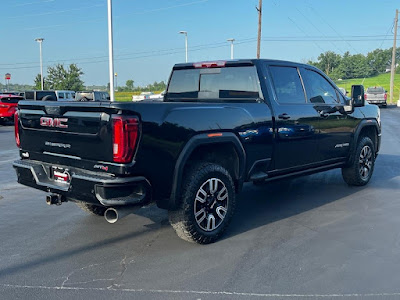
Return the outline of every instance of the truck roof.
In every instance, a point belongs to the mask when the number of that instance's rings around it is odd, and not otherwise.
[[[289,61],[282,60],[268,59],[235,59],[233,60],[224,60],[206,61],[186,63],[181,63],[175,64],[173,68],[174,70],[181,69],[204,68],[218,67],[231,66],[248,66],[255,65],[260,62],[274,63],[279,64],[287,64],[301,66],[309,66],[309,65],[301,63]]]

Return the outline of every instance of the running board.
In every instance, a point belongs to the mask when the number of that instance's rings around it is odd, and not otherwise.
[[[266,182],[282,179],[294,177],[297,177],[305,175],[309,175],[320,172],[341,167],[346,163],[343,162],[339,162],[332,164],[318,167],[299,171],[285,174],[281,175],[271,176],[271,174],[269,174],[262,172],[258,172],[251,176],[250,179],[252,181],[260,181],[264,180]]]

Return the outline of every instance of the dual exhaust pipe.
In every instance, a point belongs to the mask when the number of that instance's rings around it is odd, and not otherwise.
[[[105,211],[104,216],[105,219],[108,223],[113,224],[117,222],[117,221],[130,214],[133,213],[141,207],[139,206],[122,206],[118,208],[112,208],[114,207],[109,208]],[[60,205],[64,202],[68,202],[64,196],[57,194],[46,195],[46,203],[49,205]]]

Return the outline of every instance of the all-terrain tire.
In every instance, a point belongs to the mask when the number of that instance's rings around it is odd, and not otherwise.
[[[78,207],[89,214],[97,216],[104,216],[104,214],[107,208],[103,206],[96,205],[83,202],[75,202]]]
[[[179,210],[169,211],[169,221],[179,237],[187,241],[202,244],[206,244],[214,242],[220,238],[227,228],[234,213],[235,207],[235,190],[233,181],[228,171],[221,166],[213,163],[202,162],[193,166],[185,175],[185,179],[182,185],[182,193],[180,199],[180,204]]]
[[[347,167],[342,168],[342,175],[344,180],[348,185],[355,186],[362,186],[367,184],[371,178],[374,169],[375,161],[375,149],[374,145],[372,141],[369,137],[365,136],[360,138],[357,145],[353,156],[351,165]]]

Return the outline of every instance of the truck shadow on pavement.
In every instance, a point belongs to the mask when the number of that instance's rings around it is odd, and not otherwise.
[[[352,197],[351,202],[355,201],[354,205],[358,205],[358,201],[362,201],[363,194],[382,189],[400,189],[400,180],[391,180],[400,175],[400,156],[381,154],[378,159],[372,180],[366,187],[351,187],[346,185],[341,176],[340,170],[333,170],[326,172],[284,181],[268,183],[262,186],[253,186],[252,182],[245,185],[242,193],[237,196],[237,202],[236,213],[227,231],[222,240],[233,239],[237,236],[251,230],[267,226],[272,223],[330,204],[334,205],[337,201],[345,198]],[[99,249],[112,248],[115,244],[130,243],[144,235],[154,232],[157,240],[160,232],[169,226],[166,211],[150,207],[138,211],[138,215],[149,219],[155,223],[144,225],[131,232],[132,220],[127,220],[128,224],[117,230],[111,230],[102,237],[101,241],[97,241],[93,238],[88,238],[88,242],[83,245],[67,249],[59,249],[53,253],[49,254],[27,261],[0,269],[0,278],[4,278],[13,274],[21,273],[45,264],[51,264],[61,260],[67,260],[85,253],[91,253]],[[111,226],[103,220],[94,221],[88,217],[87,221],[83,221],[82,228],[89,228],[90,232],[96,227],[101,230],[102,226]],[[183,248],[178,237],[171,242],[179,244],[180,252],[198,246],[184,242],[188,246]],[[71,233],[67,238],[72,242],[79,239],[79,230],[75,233]],[[169,238],[164,238],[160,243],[165,242]],[[169,234],[173,235],[171,227]],[[160,252],[164,251],[161,246]]]
[[[383,189],[400,191],[400,180],[393,182],[393,179],[400,176],[400,156],[395,155],[379,154],[372,179],[366,186],[359,187],[349,186],[343,181],[340,168],[333,170],[317,174],[276,182],[265,183],[263,186],[255,186],[251,183],[246,184],[241,194],[237,195],[237,201],[236,212],[233,220],[224,239],[232,238],[234,236],[259,227],[309,211],[329,204],[335,206],[337,201],[343,199],[350,197],[352,201],[356,201],[353,205],[357,205],[358,201],[363,201],[364,194]],[[337,209],[344,209],[340,207]]]

